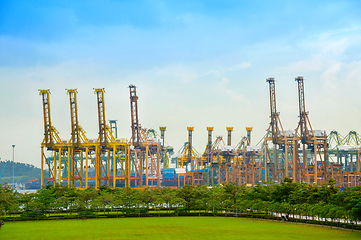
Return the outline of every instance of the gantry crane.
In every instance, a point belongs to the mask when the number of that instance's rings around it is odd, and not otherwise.
[[[161,145],[161,161],[163,164],[163,168],[169,168],[169,159],[166,148],[165,147],[165,135],[166,127],[159,127],[159,129],[161,133],[162,144]]]
[[[167,145],[165,145],[166,143],[165,139],[165,135],[166,127],[159,127],[160,133],[161,131],[161,136],[160,136],[162,140],[161,149],[161,163],[163,164],[163,168],[169,168],[169,156],[170,156],[174,153],[174,149],[167,143]]]
[[[294,163],[298,155],[295,151],[298,151],[298,142],[300,141],[302,145],[302,159],[303,157],[302,168],[303,168],[302,173],[303,173],[302,180],[309,183],[314,182],[318,184],[326,183],[331,176],[328,171],[328,164],[327,151],[328,147],[327,140],[327,136],[326,132],[320,131],[315,132],[312,127],[311,123],[305,108],[304,83],[303,77],[298,77],[294,79],[298,85],[299,114],[299,122],[295,132],[296,134],[294,138],[295,140],[293,149],[295,158]],[[306,147],[313,152],[313,158],[308,164],[307,159]],[[318,158],[320,161],[320,168],[318,165]]]
[[[264,139],[264,170],[265,168],[264,181],[267,182],[268,180],[268,176],[270,175],[272,181],[279,182],[282,174],[282,178],[289,176],[289,162],[288,158],[289,154],[292,156],[293,137],[294,133],[288,134],[285,133],[282,123],[280,119],[280,114],[276,108],[276,101],[275,82],[274,78],[269,78],[265,81],[269,83],[270,101],[270,124],[267,130],[266,136]],[[278,150],[284,151],[285,160],[283,164],[278,161],[279,155]],[[273,147],[273,161],[270,153],[270,149],[268,149],[268,143],[272,141]],[[268,164],[270,167],[268,172]],[[295,165],[293,169],[295,170]]]
[[[208,143],[204,152],[203,155],[200,156],[193,146],[192,141],[192,134],[194,130],[194,127],[187,127],[188,135],[188,142],[186,142],[179,152],[180,152],[181,156],[177,158],[177,164],[176,166],[181,168],[185,167],[187,168],[190,164],[190,169],[184,174],[178,174],[178,183],[180,176],[184,176],[184,184],[192,182],[192,185],[198,185],[206,181],[208,185],[210,184],[209,179],[209,175],[205,174],[205,167],[211,165],[212,175],[212,185],[214,184],[213,177],[213,170],[214,164],[217,164],[213,154],[212,145],[212,135],[213,127],[207,127],[208,133]],[[217,169],[218,171],[218,164]]]
[[[357,181],[361,175],[360,166],[360,153],[361,135],[355,131],[351,131],[344,137],[339,133],[334,130],[329,133],[328,139],[328,156],[330,160],[328,169],[331,170],[331,178],[335,179],[335,186],[339,188],[342,187],[352,187],[360,185]],[[332,157],[336,157],[336,162],[334,159],[332,162]]]
[[[188,142],[186,142],[181,152],[181,156],[179,157],[177,157],[177,167],[181,168],[186,167],[189,165],[190,165],[190,171],[192,171],[196,169],[199,169],[200,166],[198,166],[198,160],[197,153],[192,144],[192,132],[194,131],[194,127],[187,127],[188,135]]]
[[[68,160],[67,164],[68,174],[68,184],[70,187],[74,187],[75,183],[74,184],[75,178],[75,171],[77,174],[78,178],[80,181],[80,187],[84,186],[83,185],[83,161],[82,157],[83,153],[82,149],[80,147],[81,142],[80,137],[80,128],[78,120],[77,96],[77,89],[67,89],[67,94],[69,95],[70,103],[71,128],[71,138],[69,142],[71,145],[68,152]],[[77,164],[76,154],[78,155],[79,163],[81,164]],[[80,168],[79,170],[78,165]]]
[[[43,187],[44,181],[52,181],[55,188],[57,181],[60,186],[61,182],[61,170],[62,159],[66,157],[67,148],[64,143],[59,136],[59,133],[53,125],[52,125],[50,109],[50,90],[48,89],[46,90],[39,90],[39,95],[42,95],[43,106],[44,130],[44,136],[43,140],[41,144],[41,187]],[[47,158],[45,154],[45,150],[52,151],[53,155],[53,161]],[[50,173],[48,178],[44,178],[43,171],[44,173],[44,163],[47,165],[49,173]]]
[[[99,129],[98,138],[95,145],[95,187],[98,188],[102,184],[102,180],[108,186],[110,186],[110,182],[112,179],[112,185],[116,188],[116,180],[124,180],[126,187],[128,183],[128,173],[129,165],[127,161],[128,149],[127,144],[125,140],[117,140],[114,136],[111,127],[106,124],[105,111],[105,102],[104,98],[105,88],[95,88],[94,92],[97,96],[98,118],[98,127]]]
[[[232,171],[230,175],[230,181],[235,182],[239,184],[244,184],[247,186],[254,186],[260,180],[261,172],[260,174],[261,169],[260,164],[260,157],[261,153],[258,149],[251,146],[251,137],[252,127],[246,127],[247,136],[241,138],[235,149],[235,156],[232,167],[231,165]]]
[[[141,127],[139,123],[138,116],[138,98],[135,85],[129,85],[130,93],[131,122],[132,134],[129,144],[133,146],[131,149],[128,145],[128,160],[129,164],[133,164],[134,177],[130,178],[130,169],[128,170],[129,184],[133,179],[135,186],[141,187],[144,185],[146,186],[144,187],[159,188],[160,178],[160,160],[159,156],[160,150],[159,143],[155,142],[148,138],[147,129]],[[145,181],[145,184],[142,183]]]
[[[95,162],[96,167],[95,168],[95,187],[97,188],[101,185],[101,181],[104,180],[109,183],[109,179],[110,161],[103,161],[102,154],[105,153],[107,144],[106,131],[105,107],[104,96],[105,90],[102,88],[97,88],[93,90],[97,97],[98,120],[98,129],[99,129],[97,142],[96,146],[95,157],[96,157]]]
[[[165,135],[166,127],[159,127],[160,132],[161,134],[160,135],[153,129],[149,129],[148,128],[147,133],[149,140],[154,141],[159,141],[160,145],[160,164],[161,162],[163,168],[169,168],[169,156],[170,156],[174,154],[174,150],[165,140]]]
[[[259,161],[259,157],[260,153],[256,149],[251,146],[251,133],[253,129],[252,127],[246,127],[247,137],[243,137],[240,142],[237,146],[237,150],[241,156],[242,160],[240,166],[240,176],[238,180],[240,184],[246,184],[246,186],[253,186],[257,183],[255,182],[260,180],[260,162],[257,163],[257,158]]]
[[[71,137],[67,144],[68,148],[68,159],[66,163],[68,184],[69,187],[77,187],[76,181],[79,181],[79,188],[88,188],[89,180],[89,173],[89,169],[92,165],[95,170],[97,166],[93,157],[96,150],[96,144],[88,139],[85,133],[86,133],[80,125],[78,118],[77,93],[77,89],[66,89],[68,96],[69,94],[70,106],[71,130]],[[83,161],[85,156],[85,162]]]
[[[234,168],[238,160],[237,152],[234,147],[231,146],[231,135],[234,127],[227,127],[227,146],[225,143],[222,136],[217,136],[215,141],[212,144],[212,137],[213,127],[207,127],[208,135],[208,141],[205,150],[203,154],[198,161],[204,166],[206,165],[211,167],[211,185],[218,184],[231,181],[231,172],[235,173]],[[208,184],[210,184],[208,178],[207,180]]]
[[[71,131],[71,136],[69,141],[62,141],[59,136],[58,132],[52,124],[50,112],[50,90],[39,90],[43,100],[44,130],[44,138],[41,145],[41,184],[43,187],[44,181],[52,181],[54,185],[59,184],[63,181],[67,181],[69,187],[89,188],[89,180],[95,180],[95,189],[104,183],[109,186],[112,179],[114,188],[116,185],[116,180],[123,180],[127,186],[127,144],[125,140],[118,140],[113,136],[111,128],[105,122],[105,118],[104,89],[94,89],[97,95],[99,130],[99,138],[95,141],[87,139],[85,132],[79,124],[78,116],[77,97],[77,89],[67,89],[67,94],[69,95],[70,105]],[[43,174],[44,166],[45,162],[49,169],[50,178],[44,178]],[[45,150],[53,152],[53,157],[46,158]],[[90,177],[89,170],[90,166],[94,167],[95,175]]]

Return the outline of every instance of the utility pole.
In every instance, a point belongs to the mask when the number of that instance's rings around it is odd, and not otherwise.
[[[13,151],[13,186],[15,189],[14,176],[14,151],[15,145],[12,145]]]

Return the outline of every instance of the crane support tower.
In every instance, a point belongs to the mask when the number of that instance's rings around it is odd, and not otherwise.
[[[127,186],[128,182],[128,172],[129,166],[128,157],[128,147],[127,143],[125,139],[119,140],[116,139],[110,126],[106,124],[105,109],[105,88],[94,88],[94,93],[97,97],[98,121],[98,127],[99,131],[97,140],[95,142],[95,159],[93,162],[95,166],[95,176],[91,179],[95,179],[95,188],[98,188],[103,185],[117,187],[117,180],[120,186],[123,186],[119,183],[124,182],[124,186]]]
[[[102,180],[107,182],[109,185],[109,179],[110,161],[102,159],[102,156],[105,152],[106,147],[107,143],[106,133],[105,104],[104,98],[105,88],[94,88],[94,92],[97,96],[98,123],[98,129],[99,129],[97,142],[95,156],[96,157],[95,162],[96,167],[95,170],[95,187],[97,188],[102,185]]]
[[[207,127],[208,137],[208,142],[206,150],[207,153],[210,153],[211,152],[212,144],[212,134],[214,127]],[[208,162],[210,162],[209,160]]]
[[[263,178],[266,183],[269,179],[275,182],[279,182],[283,177],[289,177],[289,159],[294,141],[293,140],[293,133],[286,134],[283,128],[283,126],[280,118],[280,114],[277,110],[276,105],[276,99],[275,82],[274,78],[269,78],[265,81],[269,84],[270,100],[270,117],[271,121],[267,130],[266,136],[264,139],[264,174]],[[284,155],[283,162],[279,162],[280,157]],[[269,143],[273,145],[273,149],[269,149]]]
[[[296,80],[298,87],[299,113],[299,122],[295,132],[297,136],[295,136],[294,147],[294,154],[296,157],[296,150],[297,152],[299,141],[302,145],[302,158],[303,162],[302,169],[302,181],[310,183],[313,182],[320,185],[327,182],[330,177],[330,171],[328,171],[328,158],[327,154],[328,144],[327,146],[328,139],[327,135],[325,131],[317,130],[313,130],[308,114],[305,107],[304,82],[303,77],[298,77],[294,79]],[[306,149],[312,150],[313,154],[313,158],[307,160],[307,154]]]
[[[59,133],[56,129],[52,124],[51,118],[50,99],[50,90],[48,89],[46,90],[39,90],[39,93],[42,97],[43,107],[44,129],[44,136],[43,140],[41,144],[41,187],[43,187],[45,181],[48,183],[52,183],[54,187],[58,184],[61,184],[61,176],[62,168],[61,170],[62,159],[64,159],[67,154],[67,150],[66,143],[63,142],[59,136]],[[49,173],[49,177],[44,177],[44,164],[46,164]],[[47,158],[45,152],[49,150],[52,154],[52,158]]]
[[[244,184],[249,187],[254,185],[261,180],[261,163],[260,158],[261,152],[256,148],[251,145],[251,135],[253,128],[251,127],[246,127],[247,136],[242,138],[241,142],[239,143],[237,148],[240,152],[242,156],[242,159],[240,172],[240,176],[237,180],[242,184]]]
[[[167,152],[167,148],[165,146],[165,135],[166,127],[159,127],[159,128],[161,135],[162,142],[161,145],[161,161],[163,164],[163,168],[169,168],[169,157]]]
[[[231,137],[233,129],[233,127],[227,127],[226,129],[228,134],[227,143],[228,146],[231,146]]]
[[[251,135],[253,128],[254,127],[246,127],[247,134],[247,138],[250,145],[251,145]]]
[[[133,146],[138,146],[140,142],[140,128],[138,118],[138,106],[137,102],[138,98],[136,91],[136,86],[132,85],[129,86],[130,92],[130,102],[131,114],[131,118],[132,138],[132,142]]]
[[[128,186],[133,186],[142,188],[143,186],[151,188],[159,188],[160,182],[160,143],[148,138],[147,129],[141,127],[139,123],[138,116],[138,98],[135,85],[129,85],[130,93],[131,122],[132,134],[131,139],[128,148],[128,163],[133,166],[128,170]]]
[[[190,171],[191,171],[202,168],[198,160],[201,159],[197,157],[197,152],[194,148],[192,144],[192,132],[194,131],[194,127],[187,127],[188,135],[188,142],[185,142],[184,146],[181,152],[181,156],[177,158],[177,167],[180,168],[186,167],[190,166]]]
[[[117,139],[118,137],[117,130],[118,132],[117,125],[117,120],[109,120],[109,124],[112,131],[114,137]]]
[[[194,162],[192,162],[192,145],[193,147],[192,142],[192,132],[194,131],[194,127],[187,127],[188,135],[188,156],[187,154],[188,162],[192,163],[191,164],[191,170],[195,169],[194,168]]]
[[[71,130],[71,137],[68,143],[68,158],[66,163],[63,169],[67,169],[68,185],[69,187],[73,187],[77,184],[76,181],[79,181],[80,188],[84,187],[83,186],[83,162],[83,154],[85,153],[87,159],[90,155],[90,149],[94,150],[94,146],[93,148],[88,145],[89,142],[85,135],[85,132],[81,128],[79,124],[78,118],[77,95],[77,89],[66,89],[68,96],[69,94],[70,106]],[[84,171],[88,174],[88,168]]]

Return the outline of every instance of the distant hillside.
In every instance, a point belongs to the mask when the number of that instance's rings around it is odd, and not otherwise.
[[[28,180],[33,179],[40,179],[41,169],[29,164],[16,162],[14,164],[14,179],[16,183],[26,183]],[[13,173],[13,162],[11,161],[0,161],[0,183],[7,182],[12,183]]]

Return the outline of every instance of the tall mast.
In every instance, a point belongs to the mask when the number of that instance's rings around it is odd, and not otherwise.
[[[134,146],[139,146],[140,138],[140,130],[138,118],[138,111],[137,102],[138,98],[136,92],[136,86],[132,85],[129,86],[130,92],[130,99],[131,115],[131,119],[132,137],[132,141]]]

